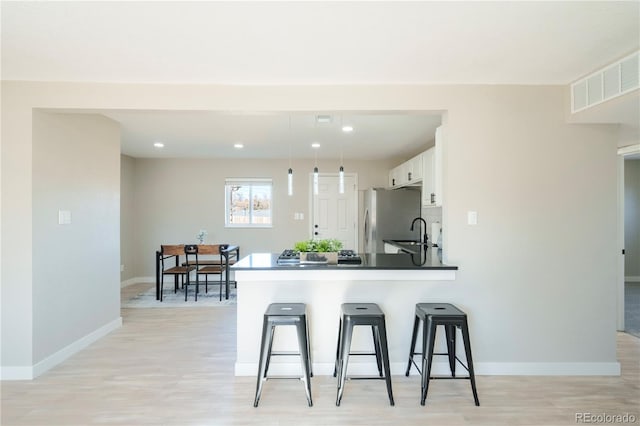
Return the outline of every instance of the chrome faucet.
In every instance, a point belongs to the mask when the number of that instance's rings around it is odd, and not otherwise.
[[[412,222],[410,230],[413,232],[416,221],[420,221],[424,226],[424,229],[423,238],[421,242],[425,244],[428,242],[427,230],[427,226],[426,222],[423,218],[419,217],[416,217]]]

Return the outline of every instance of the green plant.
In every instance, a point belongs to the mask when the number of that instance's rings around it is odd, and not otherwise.
[[[309,240],[296,242],[294,246],[294,250],[298,252],[336,252],[342,249],[342,242],[336,239],[327,239],[315,240],[311,239]]]

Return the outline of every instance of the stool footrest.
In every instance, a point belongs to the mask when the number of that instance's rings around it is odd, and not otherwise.
[[[430,376],[429,379],[447,379],[451,380],[464,379],[470,380],[472,378],[469,376],[463,376],[461,377],[457,376],[453,377],[449,376]]]
[[[306,379],[302,376],[268,376],[263,378],[263,380],[298,380],[305,381]]]
[[[346,380],[386,380],[386,377],[372,376],[348,376],[347,375]]]
[[[290,351],[281,351],[279,352],[271,352],[271,356],[299,356],[301,355],[300,352]]]

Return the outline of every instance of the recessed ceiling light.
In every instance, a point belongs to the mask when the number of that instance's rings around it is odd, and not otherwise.
[[[153,145],[154,147],[159,148],[163,148],[164,146],[165,145],[161,142],[155,142]]]
[[[312,148],[316,149],[320,147],[320,144],[316,142],[317,143],[312,143]]]
[[[343,132],[348,133],[353,131],[354,130],[352,126],[343,126],[342,129]]]
[[[241,143],[235,143],[234,146],[234,148],[239,149],[241,149],[245,146]]]

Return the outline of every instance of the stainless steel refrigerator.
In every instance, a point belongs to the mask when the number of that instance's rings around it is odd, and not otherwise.
[[[419,240],[421,234],[418,222],[414,228],[414,232],[410,230],[413,219],[420,216],[421,210],[421,195],[420,190],[413,188],[404,188],[392,190],[373,188],[364,192],[363,240],[364,253],[384,253],[384,239],[398,239]]]

